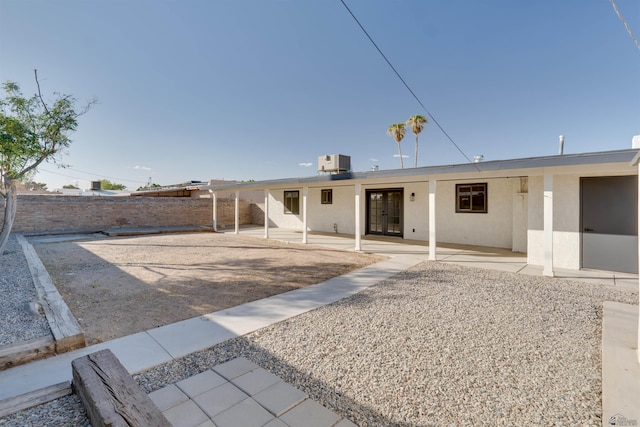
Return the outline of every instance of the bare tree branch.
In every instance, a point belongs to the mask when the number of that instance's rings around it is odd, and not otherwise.
[[[37,73],[37,69],[34,69],[35,80],[36,80],[38,91],[38,96],[44,108],[48,115],[51,115],[45,102],[42,97],[41,92],[40,85],[38,79]]]

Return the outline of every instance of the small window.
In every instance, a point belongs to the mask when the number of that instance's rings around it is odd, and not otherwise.
[[[456,212],[461,213],[487,213],[487,183],[479,183],[475,184],[456,184]]]
[[[332,189],[322,189],[321,192],[321,204],[332,204]]]
[[[299,214],[299,191],[284,191],[284,210],[285,214]]]

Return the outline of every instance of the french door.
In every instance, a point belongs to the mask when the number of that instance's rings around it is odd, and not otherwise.
[[[367,190],[367,234],[373,234],[403,237],[402,219],[403,215],[403,189],[386,189],[384,190]]]

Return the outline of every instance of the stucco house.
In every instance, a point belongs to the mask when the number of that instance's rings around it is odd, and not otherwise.
[[[360,250],[362,235],[381,235],[428,242],[430,259],[435,259],[435,244],[447,243],[509,248],[516,252],[526,252],[529,265],[543,265],[545,275],[553,275],[553,268],[576,269],[594,269],[638,273],[638,148],[624,150],[552,156],[390,170],[325,174],[309,177],[200,186],[214,195],[235,193],[237,198],[240,191],[261,190],[264,195],[265,237],[269,235],[269,226],[300,230],[304,244],[310,231],[353,234],[356,250]]]

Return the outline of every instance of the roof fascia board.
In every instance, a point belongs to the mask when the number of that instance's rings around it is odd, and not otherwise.
[[[632,173],[631,162],[640,160],[640,152],[636,149],[602,152],[507,160],[501,160],[451,165],[434,166],[406,169],[399,169],[364,172],[351,172],[340,174],[270,180],[251,182],[241,182],[228,185],[205,185],[198,187],[202,190],[220,191],[273,189],[288,188],[351,185],[358,183],[384,182],[399,181],[424,181],[429,179],[442,180],[528,176],[542,175],[547,171],[551,170],[556,174],[563,174],[584,173],[584,166],[593,165],[589,172],[596,170],[626,170]]]

